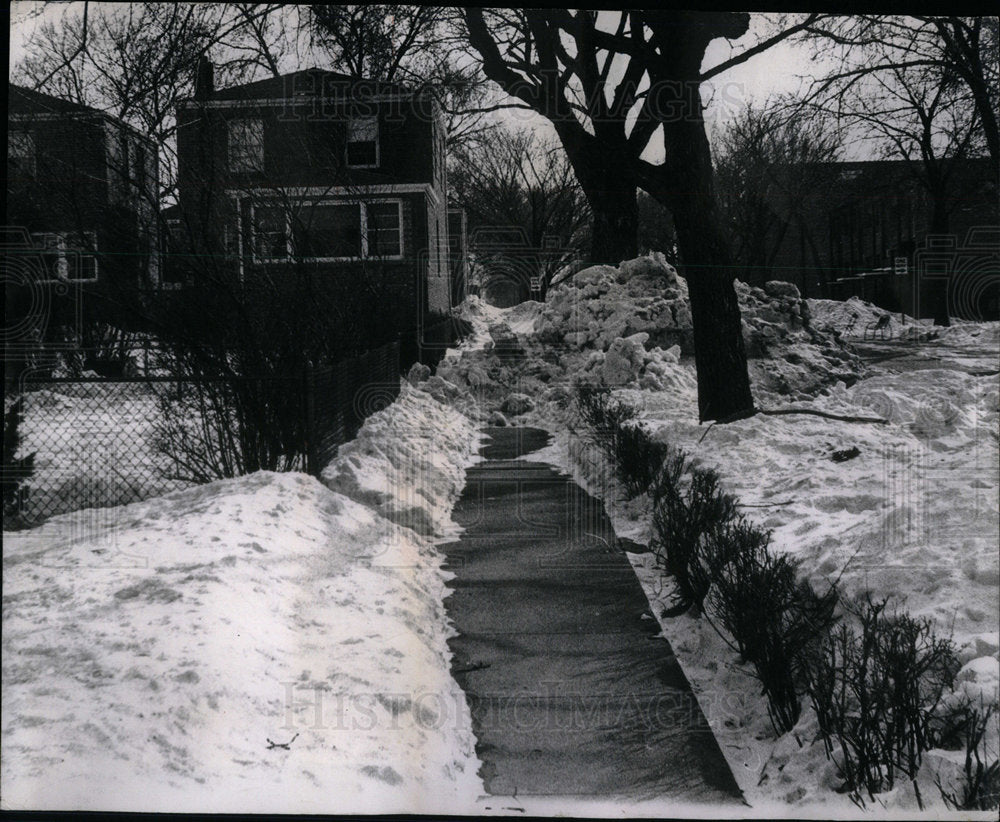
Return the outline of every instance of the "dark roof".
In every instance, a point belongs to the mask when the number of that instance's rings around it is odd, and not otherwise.
[[[295,96],[299,94],[323,96],[340,95],[351,89],[374,94],[411,94],[412,90],[398,83],[356,78],[349,75],[317,68],[310,68],[249,83],[216,90],[211,94],[210,100],[277,99]]]
[[[62,114],[68,117],[95,117],[124,128],[151,146],[155,146],[155,141],[151,136],[144,134],[133,126],[99,109],[9,83],[8,115]]]
[[[85,105],[9,83],[8,113],[41,113],[88,114],[104,114],[100,110]]]

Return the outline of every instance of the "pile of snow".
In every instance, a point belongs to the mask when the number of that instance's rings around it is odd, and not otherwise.
[[[539,341],[581,349],[607,351],[615,340],[643,332],[647,333],[650,345],[666,348],[679,345],[684,353],[693,352],[693,335],[686,283],[660,254],[624,262],[618,267],[600,265],[586,268],[549,290],[545,304],[534,324],[533,331]]]
[[[322,481],[327,487],[371,507],[390,520],[426,535],[443,535],[451,532],[451,510],[464,485],[465,468],[477,450],[478,435],[472,422],[453,408],[436,401],[424,390],[405,383],[400,396],[392,405],[368,418],[355,439],[341,447],[337,458],[322,471]],[[434,377],[420,383],[426,387]],[[445,381],[430,383],[431,388]]]
[[[337,493],[307,475],[264,472],[193,488],[116,509],[113,521],[95,520],[84,533],[68,531],[59,517],[5,539],[2,728],[2,774],[5,807],[242,812],[443,812],[463,807],[482,792],[468,706],[449,673],[451,628],[443,605],[449,575],[431,538],[388,519],[419,508],[418,521],[434,534],[447,532],[447,512],[475,444],[455,412],[442,408],[425,393],[408,389],[396,404],[367,420],[358,441],[326,473]],[[443,425],[454,426],[463,437],[429,437]]]
[[[550,288],[544,304],[530,302],[505,310],[483,305],[477,298],[464,304],[462,314],[482,325],[480,344],[469,346],[439,366],[437,373],[458,395],[474,397],[484,420],[497,419],[513,393],[532,396],[539,420],[565,407],[573,381],[614,387],[631,386],[670,394],[679,408],[695,409],[696,379],[693,357],[693,336],[687,284],[659,253],[621,263],[618,267],[594,266],[581,271]],[[792,284],[773,282],[758,290],[737,281],[736,289],[743,316],[743,330],[755,398],[765,406],[781,401],[807,399],[837,382],[852,383],[864,369],[854,352],[833,331],[816,329],[810,322],[810,308]],[[517,356],[509,356],[513,346],[496,341],[517,338]],[[521,412],[513,422],[531,421],[533,414]]]
[[[610,367],[603,364],[600,356],[590,357],[584,370],[601,369],[604,384],[613,385],[640,382],[649,373],[644,387],[668,389],[676,378],[663,379],[680,357],[693,355],[693,329],[686,281],[658,254],[623,262],[619,267],[597,266],[585,269],[552,290],[533,328],[538,341],[593,352],[615,360]],[[737,281],[735,285],[743,320],[743,334],[753,382],[758,396],[807,397],[835,382],[853,380],[861,369],[856,356],[832,331],[812,327],[810,308],[792,283],[768,282],[762,290]],[[651,354],[640,364],[638,351],[628,354],[632,367],[622,369],[616,356],[623,346],[632,350],[637,337]]]
[[[941,329],[934,327],[932,321],[916,319],[898,312],[892,313],[858,297],[852,297],[845,301],[820,299],[807,299],[815,327],[830,329],[850,338],[862,338],[866,336],[878,339],[905,339],[925,341],[937,338]],[[883,323],[884,329],[874,330],[879,321]]]
[[[735,286],[740,307],[750,376],[756,398],[776,403],[788,399],[808,399],[827,386],[840,382],[851,383],[865,370],[856,354],[837,334],[812,324],[810,304],[801,298],[795,284],[776,281],[767,282],[762,290],[737,281]]]
[[[939,339],[946,345],[953,346],[973,346],[984,349],[988,349],[1000,347],[1000,322],[994,321],[981,323],[958,320],[953,320],[951,326],[940,328],[935,328]]]

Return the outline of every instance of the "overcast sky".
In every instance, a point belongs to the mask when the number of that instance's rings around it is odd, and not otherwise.
[[[731,117],[748,101],[763,102],[772,96],[795,91],[802,85],[801,76],[816,70],[804,47],[788,44],[779,45],[722,74],[703,86],[702,93],[707,105],[706,119],[710,127]],[[32,0],[18,0],[11,4],[10,61],[11,68],[24,56],[23,45],[35,27],[49,19],[57,19],[68,9],[83,7],[81,3],[50,3],[43,9],[43,3]],[[715,40],[708,48],[703,66],[709,68],[738,53],[758,39],[767,23],[765,15],[753,14],[750,32],[738,41]],[[536,116],[518,112],[502,115],[505,119],[528,123],[545,131],[551,130]],[[662,160],[662,151],[658,157],[651,153],[647,158],[654,161]]]

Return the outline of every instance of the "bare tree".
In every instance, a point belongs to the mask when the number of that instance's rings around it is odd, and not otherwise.
[[[594,213],[592,260],[615,263],[636,253],[636,188],[643,188],[671,211],[688,280],[693,316],[701,420],[736,419],[753,411],[728,239],[715,200],[711,158],[700,94],[701,84],[818,21],[814,14],[785,27],[709,70],[701,69],[708,44],[719,37],[734,40],[748,32],[750,15],[630,9],[605,15],[587,10],[468,8],[464,12],[470,42],[481,56],[484,72],[510,94],[552,122]],[[649,146],[663,145],[664,162],[656,165],[645,158]]]
[[[283,7],[279,4],[144,3],[84,3],[82,9],[68,8],[60,17],[38,26],[25,45],[26,57],[14,68],[12,79],[30,88],[107,111],[155,140],[159,148],[161,172],[160,200],[173,198],[176,184],[176,107],[178,100],[191,95],[199,59],[214,46],[223,57],[215,66],[220,80],[229,82],[253,80],[262,70],[274,75],[291,48],[292,33],[279,13]]]
[[[775,260],[792,225],[807,236],[804,207],[811,196],[829,182],[834,172],[830,165],[840,159],[842,139],[840,132],[826,119],[810,116],[809,112],[779,104],[758,108],[748,104],[735,118],[727,122],[716,134],[714,142],[715,165],[722,208],[733,238],[735,260],[744,281],[759,285],[771,278]],[[807,287],[804,275],[801,286]]]
[[[995,179],[1000,170],[997,140],[997,107],[1000,102],[1000,77],[997,69],[997,21],[990,18],[864,16],[832,19],[808,33],[817,55],[838,60],[838,70],[815,80],[804,105],[832,116],[873,143],[881,157],[904,161],[910,173],[926,193],[929,201],[928,229],[930,234],[948,234],[949,216],[961,193],[956,187],[956,174],[963,159],[987,154],[992,161]],[[930,305],[936,324],[949,324],[946,283],[942,280],[928,283]]]
[[[817,102],[828,103],[846,94],[859,94],[857,87],[877,88],[881,85],[891,88],[907,76],[910,83],[932,79],[948,86],[948,96],[975,111],[982,146],[1000,171],[1000,131],[996,114],[1000,106],[1000,58],[998,54],[998,21],[996,17],[869,15],[848,17],[829,16],[809,27],[803,36],[811,41],[817,57],[835,61],[839,69],[816,79],[809,96]],[[972,122],[972,115],[965,114],[965,122]]]
[[[474,247],[470,249],[482,261],[498,263],[519,271],[521,261],[541,278],[542,296],[554,275],[568,263],[583,256],[583,248],[590,219],[589,208],[565,154],[558,145],[544,140],[531,131],[515,132],[505,128],[496,128],[488,139],[465,145],[456,151],[449,177],[452,200],[467,212],[471,238],[493,236],[486,230],[511,229],[523,241],[510,246]]]
[[[676,235],[673,225],[673,218],[665,207],[644,191],[639,190],[637,198],[638,234],[638,253],[660,252],[664,254],[667,261],[674,265],[678,265]]]
[[[332,68],[354,77],[400,83],[414,89],[429,89],[435,93],[447,118],[448,148],[455,148],[490,131],[491,125],[485,117],[494,111],[512,106],[492,99],[486,80],[477,64],[466,59],[467,41],[461,36],[457,11],[453,8],[391,4],[362,5],[311,5],[305,11],[304,24],[317,51],[324,55]]]
[[[333,67],[354,77],[398,82],[421,80],[427,76],[429,68],[440,58],[442,29],[446,11],[439,7],[386,4],[330,5],[311,5],[311,27],[316,43],[325,49]]]

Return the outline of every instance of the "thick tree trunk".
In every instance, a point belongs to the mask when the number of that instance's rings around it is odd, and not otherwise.
[[[700,421],[737,419],[750,413],[753,408],[740,312],[724,236],[709,227],[717,215],[702,208],[687,208],[682,216],[675,216],[683,272],[687,279],[694,332],[695,361],[697,373],[699,417]]]
[[[597,145],[590,136],[574,127],[556,122],[556,129],[592,212],[592,227],[590,263],[617,265],[621,262],[636,257],[638,253],[638,179],[623,168],[624,149],[613,144],[609,147]]]
[[[625,188],[609,188],[600,193],[588,197],[593,215],[591,254],[591,262],[595,264],[601,263],[616,265],[622,261],[636,257],[638,253],[637,237],[638,229],[637,194],[636,189],[633,185]]]
[[[710,151],[695,84],[693,90],[695,97],[688,109],[689,116],[664,123],[665,143],[669,148],[668,162],[661,168],[658,180],[661,200],[673,213],[683,273],[687,280],[691,305],[698,387],[699,417],[701,421],[737,419],[752,413],[753,407],[740,312],[734,285],[735,271],[730,243],[714,194],[714,182]]]
[[[611,143],[602,147],[568,124],[558,122],[555,127],[593,214],[590,263],[616,265],[622,261],[636,257],[638,252],[638,232],[637,179],[623,168],[624,147]]]
[[[734,286],[735,270],[729,239],[714,193],[714,174],[700,95],[700,68],[708,42],[717,37],[736,38],[746,32],[750,21],[747,14],[663,11],[648,19],[661,43],[661,56],[650,75],[661,96],[662,109],[673,114],[661,120],[666,157],[662,167],[636,166],[641,186],[673,213],[682,271],[687,280],[693,323],[700,421],[731,421],[754,413],[740,311]]]

